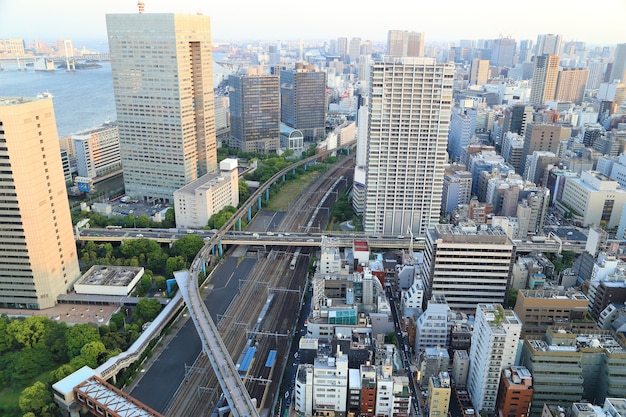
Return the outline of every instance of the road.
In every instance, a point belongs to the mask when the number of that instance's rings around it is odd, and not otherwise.
[[[160,412],[164,412],[179,385],[183,382],[185,375],[185,365],[192,365],[201,351],[201,344],[196,330],[191,320],[184,318],[178,330],[164,349],[158,353],[148,369],[130,393],[134,397]],[[227,258],[214,273],[210,284],[212,289],[204,299],[210,314],[217,323],[218,316],[224,314],[239,289],[240,281],[246,281],[257,260],[246,258],[240,261],[236,258]]]

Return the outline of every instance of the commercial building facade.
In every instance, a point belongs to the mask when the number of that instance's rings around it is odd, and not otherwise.
[[[470,222],[457,226],[442,224],[430,229],[427,234],[422,275],[425,282],[426,300],[430,300],[435,295],[440,294],[445,295],[446,300],[451,309],[469,311],[476,309],[477,304],[484,303],[504,304],[509,286],[509,280],[515,260],[515,249],[513,243],[503,230],[485,225],[478,226]]]
[[[106,16],[113,82],[126,194],[143,201],[171,203],[174,191],[208,173],[217,173],[216,137],[212,67],[212,46],[210,32],[210,17],[201,15],[161,14],[110,14]]]
[[[55,306],[58,295],[67,293],[80,275],[77,253],[70,213],[52,99],[6,98],[0,101],[0,158],[2,162],[0,180],[3,196],[0,206],[0,298],[0,307],[20,309],[43,309]]]
[[[277,151],[280,145],[280,93],[279,76],[263,74],[235,74],[229,76],[230,121],[231,133],[231,146],[238,148],[246,152],[260,152],[264,153]]]

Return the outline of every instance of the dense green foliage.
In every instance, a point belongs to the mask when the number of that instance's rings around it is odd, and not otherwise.
[[[89,223],[92,228],[103,228],[109,225],[121,226],[127,228],[164,228],[175,227],[174,208],[169,208],[165,215],[165,220],[162,222],[155,222],[150,220],[149,216],[145,214],[138,216],[131,214],[124,216],[116,216],[110,217],[94,212],[80,211],[72,211],[72,221],[75,225],[80,219],[89,218]]]
[[[144,267],[149,278],[143,278],[136,288],[136,295],[141,296],[145,295],[152,285],[151,281],[152,273],[163,274],[168,278],[173,278],[172,272],[186,267],[200,250],[204,243],[200,237],[195,235],[187,235],[176,241],[171,248],[164,248],[155,241],[148,239],[133,239],[127,240],[121,245],[115,246],[110,243],[96,243],[92,241],[86,242],[80,251],[81,269],[86,270],[94,265],[108,265]],[[173,257],[176,261],[169,261]],[[231,213],[226,219],[230,217]]]
[[[22,391],[18,401],[14,403],[5,399],[0,402],[0,416],[20,416],[24,415],[45,416],[57,416],[59,412],[51,397],[51,385],[86,365],[95,368],[111,357],[125,351],[138,337],[143,323],[153,320],[162,308],[156,299],[141,299],[132,316],[132,324],[125,324],[126,315],[122,312],[115,313],[108,325],[97,326],[90,324],[77,324],[72,326],[41,316],[33,316],[25,318],[11,319],[4,315],[0,317],[0,391],[15,390]]]

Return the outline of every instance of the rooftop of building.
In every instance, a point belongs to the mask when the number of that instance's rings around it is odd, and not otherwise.
[[[85,285],[112,286],[128,286],[136,276],[143,271],[143,267],[117,266],[112,266],[94,265],[74,284]]]
[[[355,238],[353,245],[353,249],[356,251],[369,251],[369,246],[367,241],[363,240],[356,240]]]
[[[442,372],[437,376],[432,376],[431,378],[431,382],[434,388],[450,388],[451,386],[451,382],[450,377],[447,372]]]
[[[572,289],[564,290],[552,289],[544,290],[546,289],[533,290],[527,289],[523,289],[519,291],[523,296],[525,298],[550,299],[561,300],[567,300],[565,299],[573,300],[588,301],[587,296],[582,292],[578,290]]]
[[[505,324],[516,324],[521,325],[521,322],[515,313],[511,310],[507,310],[503,308],[500,304],[479,304],[478,306],[482,311],[486,319],[489,323],[491,327],[499,327]]]
[[[11,106],[19,104],[28,103],[46,99],[46,97],[16,97],[0,96],[0,106]]]
[[[477,224],[471,221],[466,221],[457,225],[449,224],[441,224],[435,225],[433,234],[435,239],[440,239],[447,243],[475,243],[500,245],[504,244],[508,244],[512,246],[512,242],[504,230],[499,227],[494,227],[484,224]]]
[[[207,189],[212,187],[224,181],[225,178],[219,174],[212,173],[208,173],[185,185],[176,191],[188,194],[195,194],[196,189],[200,188]]]
[[[545,403],[544,406],[544,410],[548,411],[552,417],[564,417],[567,413],[566,409],[563,407],[559,405],[555,404],[551,404]]]
[[[455,355],[455,359],[464,360],[469,360],[469,355],[467,351],[465,350],[455,350],[454,355]]]
[[[552,343],[542,339],[527,339],[533,349],[539,352],[553,352],[574,353],[590,349],[600,349],[612,354],[626,354],[626,348],[614,335],[607,331],[600,331],[592,333],[573,333],[570,329],[563,328],[549,329],[548,333],[552,332]]]
[[[118,125],[117,121],[110,121],[106,122],[101,125],[88,129],[82,131],[71,135],[72,137],[81,136],[85,136],[104,131],[117,128],[119,126]]]
[[[610,404],[617,412],[619,416],[626,416],[626,399],[624,398],[606,398],[605,402]]]
[[[528,387],[532,386],[532,376],[530,371],[526,367],[522,366],[512,366],[504,369],[503,372],[504,378],[509,380],[511,384],[519,385],[523,385]]]

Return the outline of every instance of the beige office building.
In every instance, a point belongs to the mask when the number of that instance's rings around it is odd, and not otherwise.
[[[470,70],[469,81],[470,85],[482,85],[486,84],[489,78],[489,71],[490,65],[489,60],[473,59],[471,63]]]
[[[210,32],[210,17],[201,15],[161,14],[140,14],[110,14],[106,16],[116,108],[119,129],[120,145],[126,192],[129,196],[149,202],[171,203],[174,191],[208,173],[217,173],[216,137],[212,67],[212,48]]]
[[[501,228],[478,224],[468,221],[458,225],[440,224],[427,231],[422,272],[425,285],[425,300],[429,300],[436,295],[444,295],[450,309],[472,312],[479,303],[505,304],[510,278],[515,259],[515,248],[513,242]]]
[[[523,323],[521,338],[530,335],[544,336],[549,326],[576,321],[580,323],[587,315],[589,301],[585,294],[577,290],[530,290],[526,289],[518,292],[517,300],[515,305],[514,310],[517,315]]]
[[[70,214],[52,100],[47,99],[1,98],[0,103],[0,158],[2,162],[0,173],[0,186],[3,196],[0,205],[0,308],[43,309],[55,306],[58,295],[65,294],[80,275],[76,248]]]
[[[227,206],[238,207],[239,201],[237,159],[227,158],[220,162],[220,174],[207,174],[174,192],[174,203],[176,222],[177,227],[181,229],[197,229],[207,226],[209,218]]]
[[[546,54],[535,57],[531,86],[530,103],[534,105],[543,105],[546,101],[550,101],[554,99],[559,70],[560,58],[558,55],[551,55]]]
[[[570,101],[578,105],[582,104],[585,88],[589,75],[589,70],[581,68],[576,69],[570,68],[563,68],[558,74],[555,95],[554,99],[558,101]]]

